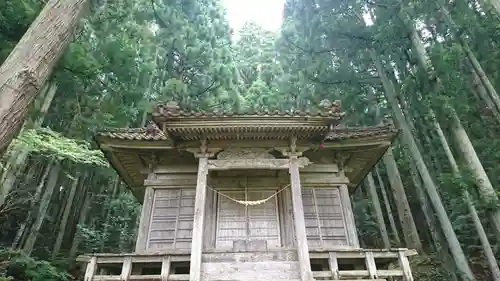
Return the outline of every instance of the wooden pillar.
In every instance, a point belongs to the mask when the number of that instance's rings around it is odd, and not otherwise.
[[[411,271],[409,261],[407,256],[406,255],[404,250],[400,250],[399,252],[398,250],[398,258],[400,266],[403,272],[403,280],[406,281],[414,281]]]
[[[147,242],[149,231],[152,209],[154,197],[154,190],[152,186],[147,186],[145,190],[144,200],[143,201],[140,219],[138,230],[136,243],[135,252],[145,252],[147,247]]]
[[[359,242],[353,211],[349,193],[347,185],[344,184],[339,186],[340,196],[341,198],[342,208],[344,212],[344,219],[346,223],[346,233],[347,231],[348,242],[351,247],[358,248],[360,247]]]
[[[191,252],[190,265],[190,274],[189,281],[199,281],[201,274],[202,253],[203,245],[203,226],[205,209],[208,169],[208,155],[203,153],[204,154],[199,155],[199,162],[197,180],[195,204],[194,214],[193,231]]]
[[[132,257],[129,256],[124,258],[124,261],[122,266],[122,270],[121,274],[120,281],[128,281],[131,274],[132,268]]]
[[[308,281],[313,280],[313,277],[310,262],[309,252],[306,233],[305,222],[301,189],[298,160],[297,155],[291,155],[290,157],[289,170],[291,178],[292,204],[294,217],[295,231],[297,240],[298,256],[300,271],[300,276],[302,281]]]
[[[94,277],[97,267],[97,257],[93,256],[89,262],[86,267],[86,271],[84,279],[84,281],[92,281]]]

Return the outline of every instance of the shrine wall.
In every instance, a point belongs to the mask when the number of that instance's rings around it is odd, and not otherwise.
[[[288,170],[271,170],[239,169],[237,170],[216,170],[209,173],[207,188],[204,245],[204,249],[232,248],[233,241],[249,239],[253,237],[257,240],[265,240],[265,248],[283,247],[288,248],[295,246],[294,225],[291,210],[290,190],[286,187],[291,183]],[[147,217],[148,224],[140,227],[144,233],[138,236],[137,250],[156,251],[163,249],[190,249],[193,224],[195,193],[197,178],[197,165],[170,165],[155,168],[145,181],[145,187],[152,190],[150,196],[144,199],[143,215]],[[336,213],[329,219],[323,220],[323,224],[331,224],[332,230],[310,229],[310,246],[315,247],[326,246],[316,236],[331,236],[331,241],[325,244],[349,246],[353,244],[349,236],[355,233],[352,211],[345,203],[349,198],[339,190],[339,186],[347,184],[348,180],[337,165],[330,159],[321,163],[311,163],[299,169],[305,209],[318,210],[311,213],[307,225],[321,224],[318,215]],[[239,200],[258,200],[272,196],[275,192],[280,191],[273,199],[258,208],[254,208],[255,212],[269,215],[265,219],[249,217],[244,219],[259,234],[243,234],[241,227],[237,225],[238,218],[233,216],[239,212],[239,207],[222,195],[222,191],[231,198]],[[326,197],[330,202],[324,206],[315,205],[320,198],[315,196]],[[309,200],[313,196],[315,202]]]

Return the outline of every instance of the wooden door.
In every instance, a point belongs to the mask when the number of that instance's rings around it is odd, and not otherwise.
[[[247,233],[245,209],[243,205],[239,204],[220,194],[218,194],[218,200],[216,238],[216,248],[225,249],[232,249],[234,240],[239,240],[246,239]],[[223,194],[231,198],[238,200],[245,200],[245,191],[222,191]]]
[[[219,194],[218,199],[216,244],[216,248],[225,249],[229,249],[233,247],[233,241],[238,240],[266,240],[269,248],[275,248],[280,246],[279,219],[277,211],[277,201],[275,196],[266,202],[255,206],[247,206],[237,203],[227,197],[238,200],[254,201],[266,198],[275,193],[271,190],[233,190],[220,192],[226,196]]]
[[[196,191],[193,189],[159,189],[155,191],[153,203],[147,247],[149,249],[166,249],[170,248],[185,249],[190,249],[191,245],[194,214],[194,204]]]
[[[264,203],[259,205],[247,207],[248,221],[248,240],[266,240],[268,248],[276,248],[280,247],[279,218],[277,210],[277,198],[274,197]],[[262,200],[260,199],[266,198],[274,194],[274,191],[270,190],[271,191],[248,190],[248,201]]]
[[[343,246],[348,245],[341,202],[338,188],[303,188],[302,191],[306,229],[308,244],[310,248],[315,248],[323,246]]]

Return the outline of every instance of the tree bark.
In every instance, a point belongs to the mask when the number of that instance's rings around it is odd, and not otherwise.
[[[467,205],[477,232],[484,251],[493,277],[495,281],[500,281],[500,269],[499,267],[490,243],[481,222],[476,209],[473,203],[467,190],[463,191],[464,200]],[[456,177],[460,176],[459,168],[454,157],[444,134],[439,124],[434,116],[432,116],[434,126],[437,132],[439,137],[445,153],[452,168],[453,173]]]
[[[455,141],[457,144],[465,162],[475,177],[475,181],[481,196],[486,203],[498,202],[498,198],[496,192],[491,183],[487,174],[482,165],[466,132],[455,113],[453,111],[452,116],[452,131]],[[500,237],[500,209],[497,208],[494,212],[490,214],[491,218],[497,237]]]
[[[85,224],[88,213],[89,213],[91,200],[92,198],[92,193],[88,190],[87,190],[78,221],[77,225],[77,229],[74,237],[72,243],[69,254],[69,259],[71,264],[72,263],[76,257],[78,250],[79,244],[82,238],[81,231],[79,230],[79,226]]]
[[[66,201],[66,203],[59,225],[59,229],[57,233],[57,238],[56,238],[54,247],[52,253],[52,260],[54,260],[58,254],[61,247],[63,241],[68,220],[70,213],[75,197],[76,192],[78,188],[79,179],[75,179],[72,184],[71,187],[70,192]]]
[[[4,154],[12,139],[18,134],[25,119],[28,107],[37,95],[42,85],[44,85],[63,50],[69,41],[81,15],[85,9],[87,0],[49,0],[43,9],[5,61],[0,67],[0,157]]]
[[[33,217],[33,213],[34,209],[38,204],[43,191],[43,188],[52,168],[53,168],[53,164],[54,160],[51,160],[47,165],[44,170],[42,175],[38,183],[37,188],[33,197],[30,203],[30,209],[25,219],[19,228],[12,244],[12,248],[16,249],[23,244],[23,239],[26,235],[26,231],[31,222]]]
[[[477,76],[484,86],[492,101],[496,107],[496,111],[500,113],[500,97],[497,92],[487,75],[468,44],[459,34],[457,26],[454,21],[445,5],[442,0],[438,0],[437,4],[440,10],[442,17],[449,27],[454,37],[460,44],[465,53],[468,60],[472,66]],[[490,1],[498,4],[497,0]]]
[[[410,171],[412,180],[415,187],[416,194],[419,199],[422,212],[423,213],[432,238],[434,247],[448,274],[451,281],[457,281],[456,270],[456,265],[453,260],[453,257],[450,256],[450,251],[449,246],[443,236],[441,232],[437,227],[439,225],[436,221],[433,212],[432,204],[429,203],[429,199],[425,192],[416,167],[413,162],[410,162]]]
[[[396,120],[403,132],[402,137],[408,148],[419,172],[422,177],[423,185],[427,192],[435,210],[443,231],[448,243],[454,260],[463,280],[466,281],[475,280],[459,241],[448,217],[440,196],[437,190],[437,186],[432,178],[413,137],[410,129],[404,117],[398,104],[396,91],[393,85],[388,78],[381,61],[374,50],[370,50],[370,54],[381,78],[386,94],[387,100],[393,111]]]
[[[46,215],[50,202],[53,193],[57,184],[58,179],[61,168],[60,164],[55,164],[51,170],[49,174],[48,180],[45,191],[42,197],[35,222],[30,232],[22,249],[25,253],[29,255],[32,251],[40,230]]]
[[[367,184],[369,188],[370,195],[373,209],[374,209],[376,217],[379,230],[381,235],[384,248],[391,248],[391,245],[386,226],[385,222],[380,203],[376,189],[375,183],[371,171],[367,176]]]
[[[381,190],[382,196],[388,217],[390,227],[393,234],[394,235],[394,239],[399,246],[401,242],[399,235],[397,227],[395,222],[394,217],[390,203],[385,187],[385,185],[381,177],[377,166],[376,165],[375,170],[376,176],[379,183],[379,186]]]
[[[25,150],[21,150],[19,151],[14,151],[8,162],[5,173],[0,180],[0,206],[4,203],[6,198],[11,190],[13,190],[18,171],[22,170],[25,165],[27,159],[29,155],[29,151]],[[57,85],[54,83],[50,83],[46,88],[46,92],[44,96],[43,103],[40,108],[40,112],[39,115],[34,122],[26,122],[26,127],[31,128],[38,129],[43,123],[43,122],[57,90]]]
[[[405,241],[408,247],[416,249],[423,253],[423,248],[413,217],[412,213],[401,178],[391,147],[389,148],[383,157],[383,161],[387,169],[387,173],[391,189],[394,195],[399,219],[403,232]]]
[[[488,94],[487,90],[481,82],[479,77],[476,72],[472,69],[471,70],[471,66],[465,66],[469,69],[466,69],[471,73],[472,77],[472,82],[471,91],[476,94],[476,98],[478,101],[483,101],[487,107],[489,111],[493,114],[493,116],[498,124],[500,124],[500,112],[495,105]]]
[[[473,173],[477,185],[482,198],[488,202],[498,202],[498,197],[482,165],[466,132],[461,124],[461,122],[453,108],[451,111],[452,131],[458,146],[463,155],[468,167]],[[412,23],[406,23],[411,32],[411,39],[421,66],[428,71],[434,71],[434,68],[422,42]],[[500,209],[496,209],[491,215],[491,219],[498,237],[500,237]],[[435,79],[428,79],[437,93],[441,92],[444,88],[439,77],[435,77]]]

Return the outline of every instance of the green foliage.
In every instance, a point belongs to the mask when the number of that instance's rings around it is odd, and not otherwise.
[[[133,250],[139,206],[136,199],[120,183],[115,191],[115,173],[109,168],[101,152],[93,149],[90,141],[95,132],[106,127],[130,127],[144,124],[152,104],[161,101],[177,100],[184,110],[314,110],[322,99],[340,100],[346,114],[345,125],[376,125],[390,112],[381,82],[367,49],[374,48],[381,59],[392,83],[399,89],[400,106],[413,128],[412,132],[436,181],[447,212],[460,241],[478,276],[488,281],[488,271],[481,247],[463,199],[463,190],[469,191],[489,233],[493,233],[487,221],[491,211],[498,209],[498,202],[484,202],[478,194],[474,178],[464,166],[465,161],[454,143],[449,142],[461,168],[460,176],[454,175],[429,117],[431,109],[436,113],[448,139],[452,138],[448,119],[451,107],[456,110],[497,192],[500,185],[500,148],[499,127],[491,110],[480,98],[480,86],[474,79],[462,43],[452,37],[452,29],[443,22],[435,1],[365,1],[293,0],[285,1],[284,22],[279,33],[267,31],[254,22],[247,22],[233,39],[220,0],[194,0],[180,1],[161,0],[109,1],[95,5],[61,58],[51,79],[59,88],[41,129],[26,129],[11,149],[27,149],[30,153],[26,166],[17,171],[16,188],[32,195],[37,188],[47,158],[70,161],[69,169],[88,175],[83,181],[81,198],[90,194],[92,198],[86,221],[77,223],[83,203],[79,201],[72,213],[72,226],[65,236],[74,237],[74,232],[82,237],[78,252],[128,252]],[[474,1],[457,0],[446,6],[495,88],[500,84],[500,46],[497,17]],[[451,271],[433,251],[441,247],[427,233],[420,200],[413,183],[420,180],[420,175],[411,173],[413,161],[402,144],[397,140],[393,146],[397,162],[422,239],[429,254],[412,260],[416,280],[449,280]],[[0,62],[5,58],[39,11],[43,1],[31,0],[8,0],[0,3]],[[368,195],[359,187],[354,199],[355,217],[362,243],[368,247],[383,247]],[[36,242],[45,259],[53,243],[55,225],[67,194],[64,188],[56,191],[42,233]],[[434,69],[422,69],[408,36],[408,24],[398,11],[399,7],[408,12],[423,38]],[[25,218],[16,214],[0,227],[15,226]],[[437,91],[432,82],[438,78],[445,89]],[[372,22],[365,27],[360,20],[369,16]],[[61,256],[72,246],[65,240]],[[17,229],[6,230],[13,240]],[[32,117],[39,116],[39,109],[33,108]],[[31,260],[21,268],[33,268]],[[0,170],[11,164],[0,162]],[[498,242],[493,248],[498,255]]]
[[[56,268],[46,261],[40,261],[27,256],[20,252],[4,249],[0,249],[0,280],[5,281],[9,280],[20,281],[67,281],[69,276],[63,271]]]
[[[33,129],[25,130],[16,140],[14,144],[18,149],[27,150],[32,153],[37,153],[45,155],[47,157],[59,160],[67,160],[74,163],[100,166],[104,167],[108,167],[108,163],[100,150],[91,150],[88,142],[81,141],[64,137],[63,135],[54,131],[49,128],[43,128],[39,129]]]
[[[426,256],[419,256],[411,259],[411,264],[413,276],[415,280],[424,281],[434,281],[449,280],[452,278],[447,271],[443,269],[443,265],[439,257],[431,255]]]

